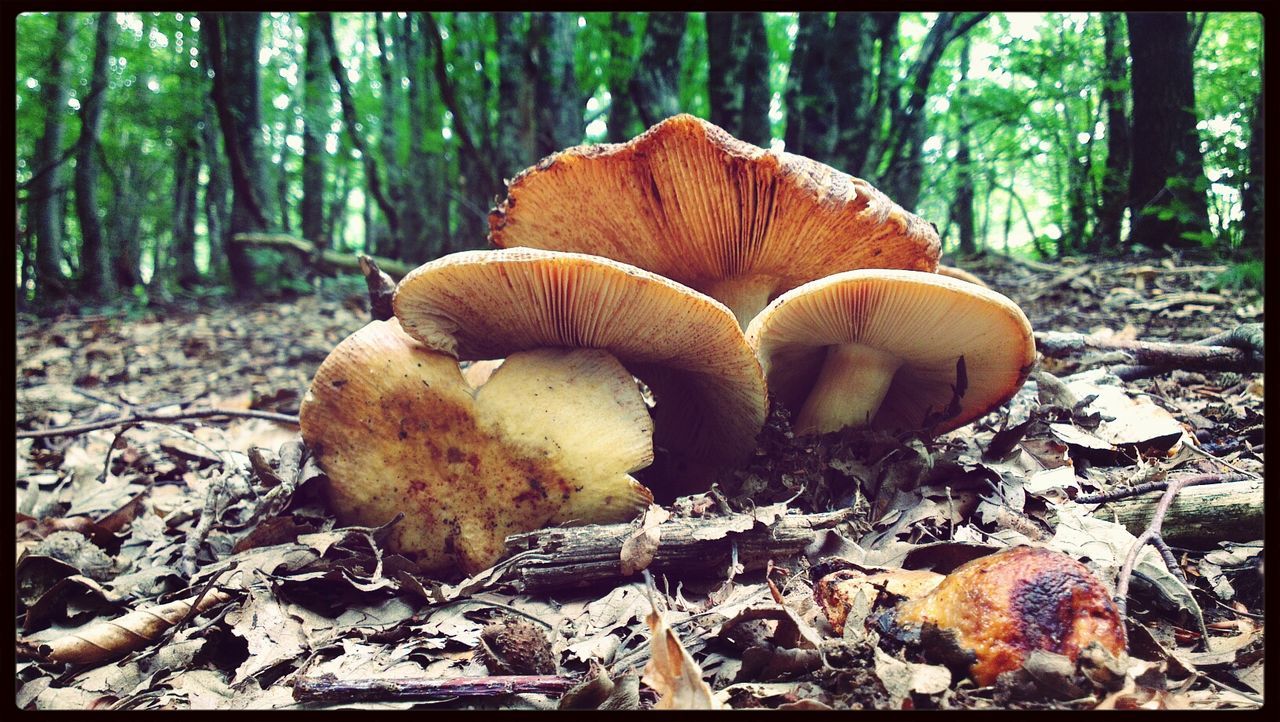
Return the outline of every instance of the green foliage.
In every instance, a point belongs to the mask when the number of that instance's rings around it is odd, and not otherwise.
[[[1264,277],[1265,267],[1262,260],[1252,260],[1233,264],[1225,271],[1217,275],[1208,287],[1215,290],[1230,289],[1234,290],[1247,289],[1262,291],[1264,287]]]

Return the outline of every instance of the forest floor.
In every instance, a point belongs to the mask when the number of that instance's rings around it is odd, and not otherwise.
[[[132,319],[96,316],[17,319],[16,421],[19,432],[143,414],[162,420],[16,441],[18,708],[26,708],[533,708],[650,707],[665,684],[734,708],[1248,708],[1260,705],[1263,693],[1262,372],[1169,370],[1123,383],[1105,373],[1114,353],[1044,359],[1038,373],[1003,410],[928,443],[845,434],[797,442],[775,414],[754,460],[713,494],[685,500],[646,515],[645,529],[667,516],[700,525],[720,514],[750,514],[747,527],[840,508],[853,509],[839,524],[816,532],[804,552],[758,564],[724,564],[725,574],[685,574],[655,566],[652,585],[635,574],[578,588],[532,589],[512,582],[510,566],[464,580],[427,578],[381,545],[380,529],[339,528],[319,493],[321,474],[302,449],[296,428],[261,417],[164,420],[207,407],[295,414],[312,374],[334,345],[369,319],[363,296],[329,292],[282,302],[148,313]],[[1018,543],[1046,547],[1080,559],[1112,589],[1161,492],[1086,504],[1090,495],[1190,474],[1214,475],[1230,482],[1182,489],[1199,502],[1171,506],[1162,530],[1167,557],[1145,546],[1128,594],[1128,656],[1111,679],[1069,664],[1057,677],[1026,668],[981,687],[919,645],[891,643],[863,607],[838,635],[813,591],[821,562],[836,556],[863,569],[929,568],[942,573],[969,559]],[[1259,294],[1204,289],[1212,270],[1110,262],[1034,267],[988,257],[963,266],[1021,305],[1036,331],[1074,332],[1117,341],[1196,341],[1264,318]],[[640,682],[651,651],[653,599],[711,692],[654,666]],[[414,700],[407,682],[376,687],[373,680],[484,678],[514,685],[501,694],[446,685],[435,701]],[[1056,376],[1075,398],[1075,405],[1049,386]],[[735,554],[737,530],[720,533]]]

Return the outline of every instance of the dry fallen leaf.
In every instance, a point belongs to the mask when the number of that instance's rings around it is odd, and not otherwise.
[[[646,619],[651,632],[651,656],[643,671],[642,681],[657,691],[659,696],[655,709],[721,709],[720,704],[715,700],[711,688],[702,678],[701,669],[684,647],[674,632],[665,622],[655,602],[651,579],[649,582],[649,598],[653,609]]]
[[[146,646],[157,639],[167,630],[186,617],[192,610],[193,599],[185,599],[128,613],[120,618],[95,625],[82,632],[54,639],[39,645],[38,653],[47,660],[83,665],[101,663]],[[194,612],[198,613],[230,599],[230,595],[212,588],[200,600]]]

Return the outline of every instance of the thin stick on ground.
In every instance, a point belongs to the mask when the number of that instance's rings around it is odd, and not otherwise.
[[[561,695],[581,681],[575,677],[552,675],[535,675],[468,677],[439,679],[403,678],[385,678],[342,680],[331,674],[323,674],[312,677],[299,677],[294,683],[293,698],[302,702],[341,702],[435,700],[462,697],[488,697],[527,693]]]
[[[299,424],[298,417],[290,415],[258,410],[232,409],[215,409],[192,410],[166,414],[140,413],[129,414],[112,419],[76,425],[16,432],[17,439],[71,436],[122,425],[129,425],[148,422],[168,423],[178,421],[218,417],[241,418],[258,418],[295,426]]]
[[[1117,488],[1092,494],[1083,494],[1076,497],[1074,501],[1081,504],[1090,504],[1105,503],[1142,495],[1149,492],[1166,490],[1173,481],[1169,480],[1159,480],[1140,484],[1128,487]],[[1251,480],[1254,476],[1244,473],[1236,474],[1201,474],[1184,477],[1182,487],[1209,484],[1227,483]]]
[[[1125,381],[1156,374],[1166,370],[1255,372],[1263,370],[1263,356],[1261,352],[1261,330],[1251,323],[1227,334],[1222,334],[1194,343],[1178,343],[1143,341],[1122,341],[1093,338],[1084,334],[1056,332],[1038,332],[1034,334],[1037,350],[1048,357],[1060,358],[1091,351],[1122,352],[1132,361],[1128,364],[1114,367],[1112,371]]]
[[[1118,575],[1114,600],[1121,619],[1125,619],[1127,614],[1127,599],[1129,586],[1135,564],[1142,548],[1159,536],[1165,515],[1180,490],[1194,483],[1203,483],[1204,477],[1217,475],[1193,475],[1170,480],[1148,526],[1137,538],[1128,552]],[[1202,645],[1207,645],[1208,635],[1202,624]]]

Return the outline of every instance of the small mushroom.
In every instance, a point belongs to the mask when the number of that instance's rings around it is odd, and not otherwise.
[[[941,250],[938,235],[929,223],[901,208],[867,182],[807,158],[760,148],[734,138],[717,126],[690,115],[677,115],[661,122],[627,143],[575,147],[549,156],[509,181],[507,198],[489,216],[491,243],[504,248],[520,246],[596,254],[645,268],[714,297],[730,308],[743,328],[773,297],[798,285],[840,271],[858,268],[897,268],[934,271]]]
[[[939,264],[935,272],[944,276],[969,282],[979,286],[989,288],[990,286],[980,278],[972,273],[961,268]]]
[[[772,396],[795,412],[793,427],[797,434],[822,433],[869,425],[890,430],[950,431],[983,415],[1013,396],[1024,382],[1036,357],[1030,323],[1014,302],[994,291],[933,273],[893,270],[854,270],[810,282],[781,295],[754,319],[747,331],[747,338],[760,357]]]
[[[934,654],[947,657],[952,650],[971,663],[969,674],[981,685],[991,684],[1000,673],[1019,668],[1035,649],[1063,655],[1073,661],[1090,645],[1096,643],[1112,656],[1121,657],[1126,649],[1124,625],[1106,587],[1084,565],[1062,553],[1038,547],[1020,546],[975,559],[953,570],[927,595],[900,603],[895,610],[894,625],[900,629],[911,628],[918,630],[926,624],[951,635],[957,650],[933,649]]]

